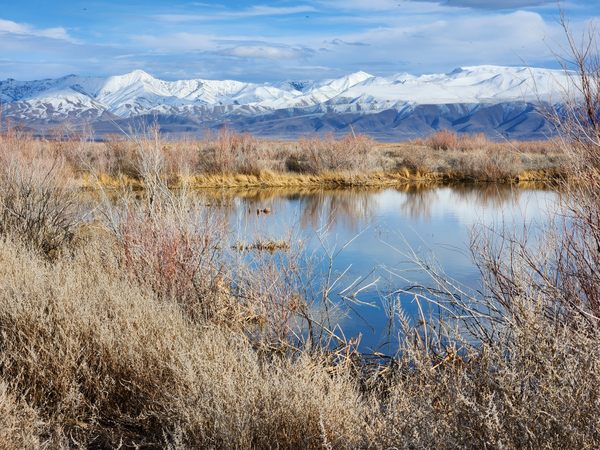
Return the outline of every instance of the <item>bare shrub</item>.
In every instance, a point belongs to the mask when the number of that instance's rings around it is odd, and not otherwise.
[[[305,171],[313,173],[320,173],[326,171],[362,171],[367,170],[372,167],[372,163],[371,154],[375,144],[372,139],[364,135],[348,135],[340,139],[336,139],[332,133],[322,138],[309,138],[301,139],[298,144],[300,152],[295,161],[287,163],[288,169],[300,171]]]
[[[459,139],[458,135],[454,132],[447,130],[441,130],[431,135],[425,140],[425,144],[435,150],[445,150],[456,149],[459,143]]]
[[[597,388],[600,359],[598,335],[600,286],[600,217],[598,156],[600,149],[594,123],[598,109],[594,100],[598,86],[598,60],[591,52],[595,44],[585,41],[583,54],[572,45],[579,86],[587,86],[576,97],[567,97],[565,105],[572,110],[555,116],[565,154],[571,155],[572,180],[563,183],[558,209],[550,212],[551,224],[543,229],[507,230],[482,230],[475,237],[473,251],[482,275],[482,289],[474,293],[432,269],[432,264],[416,259],[417,263],[432,276],[434,287],[410,291],[416,300],[443,310],[442,321],[424,322],[408,330],[406,342],[401,348],[404,370],[387,393],[390,402],[386,411],[395,418],[383,423],[392,427],[377,435],[396,438],[383,439],[386,446],[397,445],[451,448],[462,447],[526,448],[594,448],[600,439],[598,418],[600,399]]]
[[[106,158],[108,162],[108,174],[115,176],[122,175],[128,176],[132,178],[138,178],[140,175],[137,170],[138,166],[138,152],[135,144],[129,141],[125,137],[117,136],[112,136],[103,143],[106,154]]]
[[[31,158],[33,149],[47,161],[58,158],[64,161],[60,168],[60,177],[89,187],[103,184],[114,187],[120,183],[127,183],[140,187],[144,175],[138,172],[146,151],[152,148],[153,156],[161,159],[161,177],[172,187],[191,181],[211,185],[225,182],[230,185],[254,183],[279,185],[292,181],[278,176],[287,173],[333,175],[346,184],[362,184],[366,179],[376,182],[398,172],[433,178],[444,177],[456,179],[513,180],[519,170],[527,172],[526,177],[551,177],[555,174],[564,174],[564,153],[555,142],[490,142],[482,135],[460,135],[450,132],[456,142],[452,145],[430,144],[430,139],[419,139],[406,143],[388,144],[378,143],[365,136],[351,135],[339,139],[332,136],[305,138],[295,142],[269,141],[224,129],[202,141],[182,140],[165,140],[155,127],[138,135],[108,136],[105,142],[92,142],[84,136],[62,136],[50,141],[35,139],[13,130],[5,134],[4,142],[12,135],[11,143],[15,157]],[[321,177],[300,177],[302,183],[332,182]],[[439,152],[439,145],[448,149]]]
[[[599,36],[592,27],[579,43],[571,32],[564,16],[561,21],[569,46],[569,56],[563,60],[565,70],[571,81],[565,92],[562,109],[552,114],[552,119],[560,136],[560,143],[570,162],[569,170],[575,182],[564,182],[562,186],[561,209],[555,220],[556,233],[550,267],[553,271],[546,282],[547,290],[553,289],[557,291],[556,300],[563,320],[568,321],[573,316],[578,320],[583,320],[596,330],[600,323],[600,134],[600,62],[595,52]],[[535,269],[535,264],[528,264],[531,269]]]
[[[139,199],[125,194],[116,205],[110,201],[104,201],[103,214],[108,220],[108,227],[116,242],[116,253],[122,270],[142,285],[150,288],[157,298],[178,304],[194,319],[207,318],[222,307],[227,298],[228,290],[223,278],[220,258],[224,228],[191,198],[184,186],[176,193],[170,190],[164,177],[164,148],[157,136],[156,141],[138,141],[138,164],[135,170],[140,176],[146,189]]]
[[[188,313],[195,317],[210,317],[227,303],[229,294],[228,287],[221,273],[220,262],[218,257],[222,232],[220,227],[212,217],[189,205],[176,206],[172,209],[166,206],[154,207],[151,213],[133,205],[129,205],[115,230],[121,252],[120,256],[123,269],[143,285],[150,286],[153,292],[161,299],[175,302],[183,306]]]
[[[60,157],[48,155],[39,151],[39,144],[34,141],[21,141],[18,145],[25,148],[20,152],[14,147],[15,140],[0,139],[0,235],[11,235],[21,240],[29,246],[50,257],[72,242],[79,220],[75,195],[67,185],[61,172],[63,161]]]
[[[200,162],[200,154],[198,146],[195,142],[186,140],[179,140],[175,141],[170,141],[162,144],[162,152],[164,156],[164,171],[168,181],[172,183],[185,181],[181,179],[193,174],[198,169]]]
[[[351,380],[342,372],[332,377],[323,361],[307,355],[296,360],[279,357],[262,359],[243,335],[220,330],[205,322],[200,326],[191,322],[176,303],[165,302],[121,273],[107,249],[94,245],[73,258],[59,260],[53,265],[46,265],[33,254],[11,243],[0,242],[0,325],[5,332],[1,338],[0,373],[11,380],[11,391],[21,393],[52,429],[62,430],[60,434],[84,445],[118,446],[147,445],[164,446],[170,443],[188,447],[269,447],[276,441],[287,447],[318,447],[323,441],[339,447],[358,446],[365,441],[361,432],[364,410]]]
[[[475,134],[461,134],[458,138],[458,142],[456,148],[466,151],[473,150],[483,150],[490,147],[491,143],[492,144],[485,134],[481,133]]]
[[[309,303],[314,298],[309,298],[310,287],[308,286],[310,277],[309,269],[299,269],[308,262],[302,256],[302,248],[297,246],[292,247],[288,239],[275,243],[265,243],[259,242],[247,245],[243,248],[237,247],[238,257],[231,264],[232,294],[240,306],[244,305],[244,311],[251,319],[244,328],[254,335],[257,346],[264,346],[287,347],[290,341],[304,340],[300,337],[302,323],[299,318],[310,318]],[[278,252],[272,246],[281,246]],[[263,251],[257,251],[263,245]]]
[[[473,150],[467,153],[458,156],[452,160],[455,164],[451,163],[451,167],[454,172],[466,178],[470,178],[475,180],[490,181],[508,180],[516,178],[523,169],[521,162],[520,155],[504,148],[492,148]]]
[[[549,321],[542,320],[531,304],[522,312],[518,326],[507,328],[492,340],[474,347],[457,335],[446,334],[440,326],[438,336],[431,327],[429,340],[424,340],[423,326],[410,332],[403,346],[398,369],[385,392],[377,430],[376,447],[383,448],[466,448],[592,448],[599,440],[597,411],[599,395],[594,386],[599,381],[597,367],[599,361],[598,340],[584,334],[574,333]]]
[[[214,139],[209,139],[202,144],[202,153],[199,162],[201,171],[209,173],[233,173],[254,174],[259,172],[262,156],[259,150],[259,144],[258,140],[248,134],[239,134],[226,128],[221,128]]]

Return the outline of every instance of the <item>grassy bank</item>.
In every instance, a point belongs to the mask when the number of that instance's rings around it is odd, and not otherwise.
[[[499,447],[518,448],[595,448],[600,441],[598,419],[600,358],[598,338],[578,326],[557,326],[527,301],[518,303],[519,321],[494,342],[475,349],[455,339],[450,346],[423,339],[422,329],[409,333],[393,363],[384,361],[375,367],[349,345],[330,351],[294,347],[266,338],[268,327],[264,324],[260,338],[250,317],[257,305],[243,305],[215,287],[185,305],[164,295],[160,288],[127,272],[105,243],[89,244],[74,255],[50,263],[12,240],[0,242],[0,322],[3,331],[1,356],[0,439],[4,448],[69,448],[75,446],[98,448],[273,448],[415,448]],[[210,314],[195,302],[209,302],[215,308]]]
[[[492,142],[481,135],[459,136],[449,132],[439,132],[423,140],[394,144],[377,143],[365,136],[307,138],[292,142],[270,141],[222,130],[216,135],[201,141],[170,141],[162,139],[157,132],[150,132],[144,137],[129,139],[117,136],[101,143],[75,138],[46,141],[33,139],[9,131],[2,139],[26,161],[33,156],[50,161],[61,160],[61,175],[74,183],[87,188],[129,186],[142,189],[144,179],[139,169],[150,162],[161,169],[160,176],[172,187],[190,186],[194,188],[239,187],[318,187],[395,186],[408,183],[439,184],[458,182],[500,182],[505,183],[554,182],[566,176],[566,156],[556,142]]]
[[[173,188],[190,187],[196,189],[233,188],[272,188],[291,189],[312,188],[335,189],[367,187],[395,187],[403,185],[439,186],[460,183],[506,183],[526,187],[533,185],[555,184],[566,176],[565,171],[555,168],[540,170],[527,170],[510,177],[490,178],[475,178],[456,173],[429,173],[411,172],[407,169],[396,170],[387,172],[369,172],[365,173],[349,172],[325,172],[317,174],[277,173],[270,171],[261,171],[255,174],[244,174],[240,173],[181,175],[170,179],[169,186]],[[108,188],[117,188],[123,186],[130,186],[137,189],[144,189],[143,180],[120,175],[114,176],[103,174],[96,176],[85,174],[76,181],[85,189]]]
[[[400,345],[393,356],[359,354],[355,340],[334,333],[311,306],[329,292],[325,283],[313,298],[304,287],[300,257],[284,245],[285,259],[265,251],[250,261],[234,256],[253,249],[253,244],[225,245],[229,237],[220,220],[184,190],[168,187],[184,170],[165,155],[167,146],[154,139],[126,145],[143,145],[144,150],[106,164],[92,158],[76,167],[73,154],[83,145],[20,140],[14,136],[0,141],[0,444],[6,448],[448,448],[594,448],[600,445],[600,361],[598,253],[598,173],[575,142],[571,148],[583,161],[571,156],[566,169],[587,180],[582,186],[564,186],[564,202],[556,223],[534,249],[509,235],[480,235],[472,248],[482,275],[482,292],[471,297],[443,276],[431,272],[433,289],[414,290],[416,301],[433,302],[447,309],[444,321],[409,321],[400,308],[392,312],[402,326]],[[145,188],[135,199],[127,185],[110,193],[117,201],[98,201],[98,216],[91,224],[82,220],[78,192],[82,173],[129,177]],[[305,335],[299,335],[298,322],[304,324]],[[97,150],[107,144],[88,144]],[[213,173],[194,176],[222,177]],[[319,176],[301,173],[297,177]]]

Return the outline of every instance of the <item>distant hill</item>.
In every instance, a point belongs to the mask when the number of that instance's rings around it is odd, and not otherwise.
[[[563,71],[520,67],[477,66],[460,68],[446,74],[413,75],[401,74],[382,78],[361,71],[336,79],[320,81],[293,81],[257,84],[228,80],[195,80],[163,81],[139,70],[123,75],[104,78],[69,75],[61,78],[32,81],[0,80],[0,100],[4,117],[15,123],[42,133],[53,127],[66,123],[92,129],[98,136],[123,130],[143,128],[147,124],[158,123],[163,131],[173,135],[202,133],[225,125],[234,129],[270,137],[291,138],[307,134],[329,132],[337,133],[362,132],[382,140],[400,140],[424,135],[439,129],[452,129],[458,132],[482,132],[493,138],[540,139],[552,134],[552,128],[540,111],[542,107],[560,105],[562,93],[570,81]]]

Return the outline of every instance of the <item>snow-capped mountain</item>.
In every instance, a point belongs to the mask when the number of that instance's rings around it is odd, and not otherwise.
[[[4,115],[20,123],[36,127],[63,122],[100,124],[151,116],[163,122],[189,123],[189,128],[213,127],[225,122],[237,127],[252,129],[256,123],[268,124],[272,132],[278,133],[311,131],[309,126],[298,127],[299,118],[313,122],[312,131],[319,131],[322,127],[318,119],[343,118],[346,126],[354,122],[376,122],[381,113],[396,114],[396,119],[406,119],[424,111],[430,116],[438,112],[438,117],[431,120],[431,130],[451,111],[459,116],[447,118],[451,127],[476,113],[501,104],[503,114],[518,111],[531,115],[530,107],[541,102],[557,104],[570,80],[562,71],[517,67],[477,66],[457,69],[449,73],[421,75],[400,74],[388,77],[378,77],[365,72],[357,72],[340,78],[321,81],[292,81],[276,83],[248,83],[230,80],[210,80],[198,79],[174,81],[160,80],[141,70],[122,75],[104,78],[69,75],[61,78],[32,81],[18,81],[11,79],[0,81],[0,100]],[[506,122],[506,116],[491,122],[489,128]],[[416,135],[421,127],[415,125]]]

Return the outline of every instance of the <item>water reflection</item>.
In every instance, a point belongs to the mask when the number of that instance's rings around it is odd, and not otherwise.
[[[403,215],[414,220],[430,220],[442,202],[450,207],[454,205],[466,205],[474,210],[481,209],[502,210],[518,204],[525,194],[533,192],[550,193],[551,191],[543,189],[525,189],[513,186],[487,183],[485,184],[465,184],[446,187],[419,186],[411,184],[391,189],[376,189],[372,188],[354,189],[288,189],[206,190],[198,194],[207,199],[206,204],[221,209],[227,209],[230,213],[244,209],[250,214],[267,209],[269,213],[282,209],[289,211],[289,204],[297,205],[300,213],[299,224],[302,228],[317,228],[327,224],[337,225],[342,224],[349,229],[355,231],[375,216],[382,207],[381,202],[390,203],[390,198],[394,196],[394,201]]]
[[[517,187],[509,185],[485,184],[481,185],[462,185],[453,186],[451,190],[452,194],[462,201],[471,203],[483,207],[490,208],[501,208],[507,204],[514,204],[519,198],[523,190]]]
[[[429,219],[431,215],[431,206],[437,199],[438,194],[436,189],[424,189],[414,188],[402,192],[405,194],[399,208],[406,213],[410,217],[415,219],[418,218],[424,218]]]
[[[269,214],[286,209],[288,204],[295,204],[300,212],[298,223],[301,228],[317,228],[325,224],[337,225],[341,221],[348,227],[354,230],[358,229],[360,224],[372,217],[374,213],[373,193],[381,190],[358,190],[354,189],[334,190],[310,189],[293,190],[279,189],[260,189],[258,190],[236,191],[210,191],[203,194],[211,198],[219,198],[221,202],[227,204],[223,200],[223,196],[235,200],[229,203],[233,210],[245,210],[250,214],[261,213],[266,209]]]
[[[390,189],[359,189],[337,190],[309,189],[296,190],[264,189],[238,191],[228,190],[204,190],[191,193],[200,205],[204,205],[216,220],[222,223],[229,232],[231,244],[277,241],[290,242],[290,252],[300,252],[304,265],[303,270],[310,275],[295,281],[316,298],[320,297],[319,289],[327,277],[339,281],[329,295],[333,305],[313,304],[312,314],[326,322],[329,328],[338,327],[347,338],[361,336],[362,350],[389,352],[397,338],[398,312],[402,310],[408,320],[419,321],[419,312],[413,296],[400,293],[415,285],[431,285],[431,280],[406,256],[409,252],[435,266],[466,289],[476,289],[479,285],[479,272],[472,262],[469,251],[470,230],[479,225],[493,226],[497,222],[517,228],[536,222],[543,224],[546,212],[556,200],[556,193],[547,190],[485,184],[438,187],[406,186]],[[256,266],[274,271],[283,255],[267,253],[258,256],[267,260]],[[283,294],[273,289],[267,291],[274,305]],[[361,290],[356,303],[348,294],[357,290]],[[97,200],[89,196],[90,211]],[[280,261],[287,262],[292,253],[288,253]]]
[[[427,284],[430,280],[407,259],[405,250],[409,248],[418,256],[434,263],[450,277],[467,287],[478,288],[479,273],[471,260],[469,249],[469,234],[472,227],[481,224],[490,225],[497,221],[524,223],[544,220],[545,212],[556,195],[550,191],[485,184],[442,187],[425,187],[405,186],[393,189],[339,190],[271,190],[202,192],[207,204],[212,204],[226,216],[230,227],[238,240],[264,239],[302,241],[302,250],[309,258],[315,282],[322,282],[328,267],[327,255],[336,255],[333,263],[333,278],[341,277],[331,297],[336,301],[336,320],[347,337],[361,335],[362,348],[381,351],[386,345],[394,342],[394,317],[400,307],[410,319],[417,319],[417,308],[409,295],[390,295],[415,283]],[[360,303],[353,304],[339,293],[358,279],[368,288],[360,292]],[[268,209],[268,214],[256,213]]]

